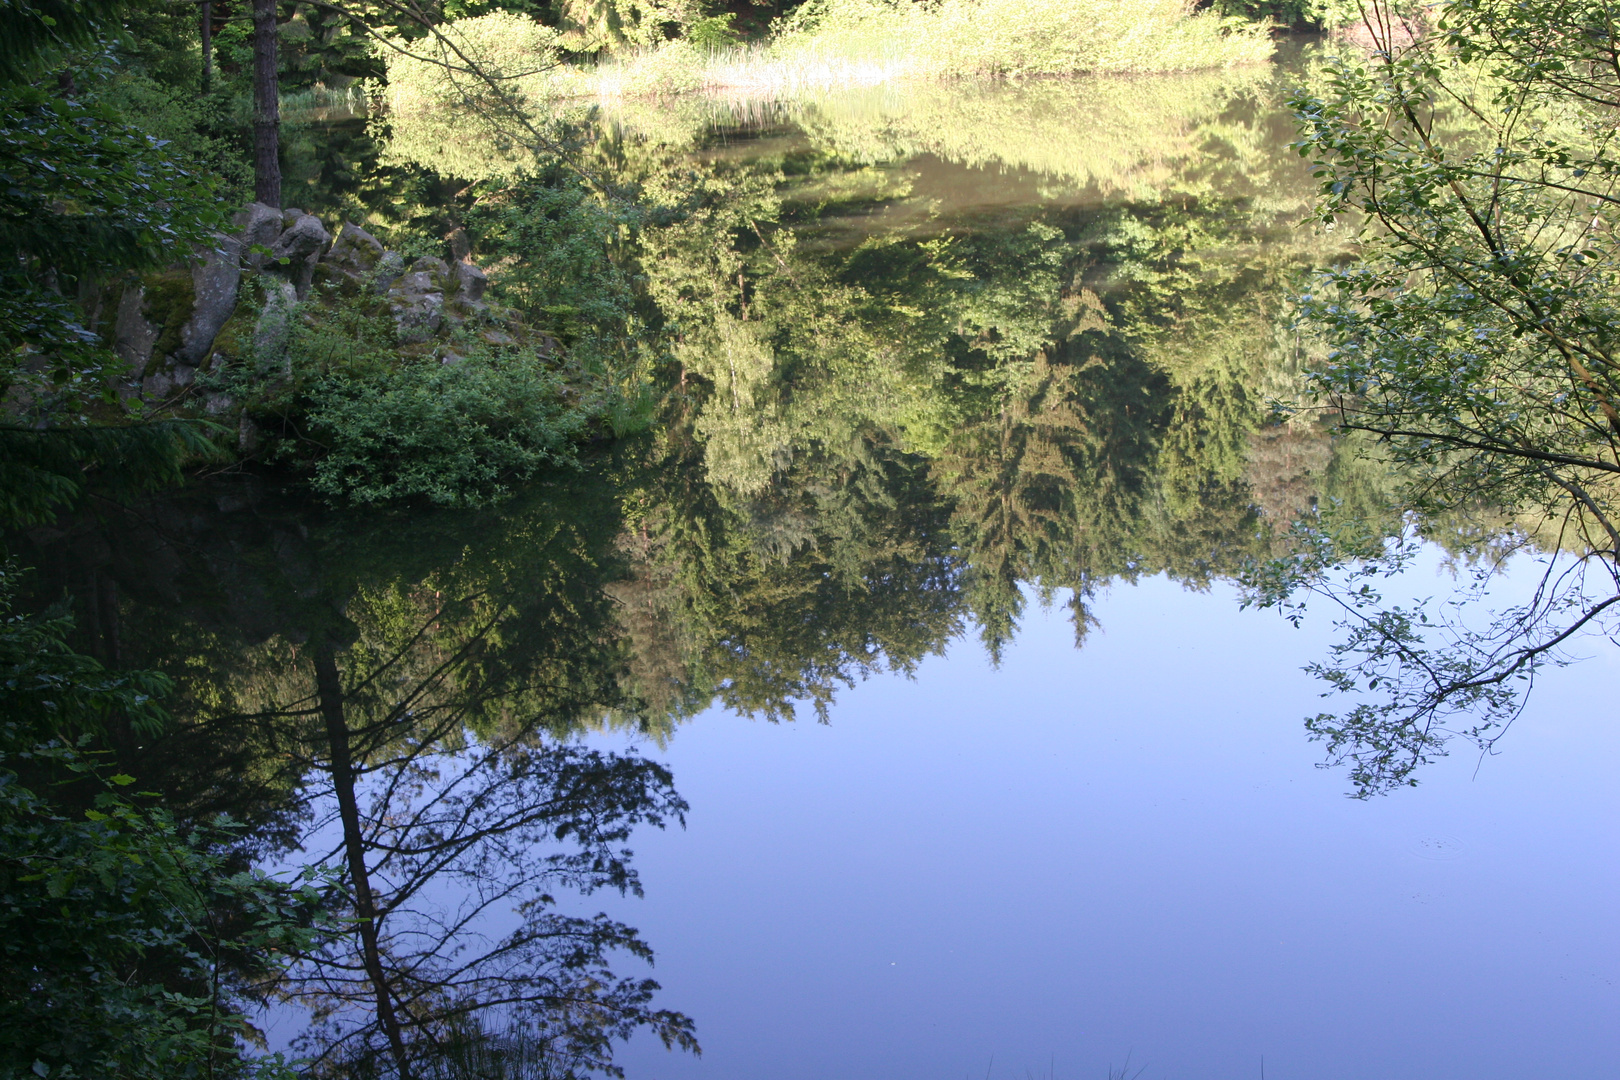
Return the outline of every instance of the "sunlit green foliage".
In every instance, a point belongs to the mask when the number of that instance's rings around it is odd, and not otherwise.
[[[1612,236],[1617,225],[1612,111],[1618,100],[1612,10],[1582,1],[1511,4],[1486,1],[1445,5],[1435,33],[1413,46],[1391,30],[1396,18],[1382,3],[1371,7],[1381,53],[1346,57],[1295,101],[1305,153],[1321,182],[1321,216],[1364,222],[1358,259],[1323,276],[1303,300],[1304,314],[1332,351],[1310,374],[1315,402],[1348,429],[1366,432],[1399,467],[1401,503],[1481,560],[1480,592],[1507,550],[1550,543],[1570,556],[1545,563],[1542,585],[1526,603],[1493,613],[1451,603],[1399,602],[1370,580],[1399,569],[1414,557],[1410,533],[1388,540],[1367,521],[1337,515],[1297,537],[1298,555],[1256,572],[1256,600],[1274,605],[1317,595],[1344,613],[1348,636],[1318,673],[1349,700],[1347,709],[1308,721],[1364,795],[1412,783],[1414,770],[1441,752],[1454,727],[1486,746],[1523,708],[1520,687],[1543,665],[1561,660],[1560,644],[1587,633],[1612,634],[1620,592],[1620,537],[1616,477],[1620,470],[1620,369],[1613,355],[1620,287]],[[1456,519],[1482,509],[1519,522],[1506,538],[1455,529]],[[1364,560],[1347,580],[1336,572],[1341,562]]]
[[[889,0],[810,0],[774,23],[769,41],[718,49],[714,40],[689,36],[622,54],[592,69],[560,69],[553,84],[559,96],[660,97],[709,90],[785,95],[922,80],[1100,73],[1154,73],[1219,69],[1265,62],[1273,49],[1261,26],[1191,12],[1182,0],[1054,2],[1019,0],[949,0],[926,5]]]
[[[773,34],[773,54],[790,63],[842,62],[900,66],[906,77],[942,77],[1199,70],[1258,62],[1270,57],[1271,44],[1252,29],[1225,24],[1210,15],[1191,15],[1183,0],[1087,0],[1083,3],[1009,2],[1005,0],[949,0],[926,6],[878,0],[810,0],[784,19]]]

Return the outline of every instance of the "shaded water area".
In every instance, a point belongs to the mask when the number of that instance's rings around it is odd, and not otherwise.
[[[1620,937],[1616,933],[1615,730],[1600,703],[1619,672],[1609,655],[1550,680],[1497,757],[1442,762],[1416,791],[1354,803],[1301,729],[1318,689],[1299,669],[1326,652],[1331,626],[1241,610],[1232,574],[1275,550],[1287,521],[1331,499],[1374,516],[1386,483],[1375,463],[1307,417],[1278,417],[1311,356],[1289,327],[1285,299],[1296,272],[1339,255],[1339,238],[1309,221],[1313,182],[1295,157],[1279,79],[1263,72],[1219,77],[876,91],[798,103],[668,103],[606,110],[590,162],[686,208],[639,233],[636,286],[664,323],[653,426],[485,511],[332,510],[263,475],[218,475],[162,500],[33,531],[24,559],[77,598],[82,644],[109,662],[162,669],[179,681],[176,732],[130,751],[130,769],[190,809],[227,809],[248,823],[260,857],[282,866],[333,853],[331,702],[342,700],[381,897],[404,891],[388,956],[407,968],[429,925],[471,938],[479,925],[442,916],[474,897],[500,933],[526,881],[556,881],[560,914],[610,913],[657,952],[658,1003],[695,1019],[701,1059],[637,1034],[617,1056],[631,1078],[884,1078],[1144,1075],[1290,1078],[1600,1076],[1620,1068]],[[689,826],[631,833],[645,897],[573,896],[542,829],[514,829],[478,864],[402,863],[409,825],[483,746],[517,757],[538,747],[631,748],[670,768]],[[498,145],[445,137],[442,118],[396,118],[387,143],[364,142],[364,166],[477,179],[509,166]],[[643,814],[673,820],[676,808],[655,776]],[[1412,587],[1442,588],[1445,552],[1437,547]],[[364,993],[328,989],[325,1008],[365,1012]],[[306,175],[334,187],[341,168],[314,155]],[[603,780],[614,813],[634,800]]]

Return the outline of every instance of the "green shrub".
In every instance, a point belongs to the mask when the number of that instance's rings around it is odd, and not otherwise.
[[[718,49],[735,45],[741,38],[732,25],[736,14],[729,12],[725,12],[715,16],[698,20],[688,30],[686,38],[696,49]]]
[[[309,437],[325,445],[326,453],[315,462],[312,486],[322,494],[364,504],[418,496],[445,506],[473,506],[495,501],[543,467],[574,462],[573,441],[583,433],[594,410],[569,401],[570,388],[532,352],[479,350],[455,360],[408,359],[373,375],[335,369],[311,386],[312,405],[307,417]]]

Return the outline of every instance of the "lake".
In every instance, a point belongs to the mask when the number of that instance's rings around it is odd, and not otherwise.
[[[172,496],[33,532],[28,561],[79,598],[85,646],[109,661],[164,669],[178,680],[179,732],[138,749],[148,776],[194,810],[228,809],[247,824],[254,856],[276,867],[342,855],[329,764],[346,722],[378,888],[396,916],[385,953],[404,970],[424,926],[451,927],[426,954],[446,963],[463,938],[499,938],[525,885],[555,872],[558,913],[621,919],[656,951],[657,1005],[692,1017],[703,1056],[668,1051],[643,1032],[616,1055],[632,1079],[1141,1077],[1478,1080],[1620,1071],[1617,790],[1620,738],[1607,707],[1620,663],[1604,641],[1575,649],[1593,658],[1549,676],[1490,756],[1460,742],[1411,789],[1360,802],[1302,725],[1324,706],[1307,666],[1336,640],[1326,610],[1299,626],[1241,605],[1238,571],[1284,550],[1287,523],[1331,505],[1382,519],[1390,479],[1373,454],[1303,414],[1282,415],[1315,352],[1290,326],[1286,299],[1304,269],[1344,254],[1344,237],[1312,220],[1313,181],[1291,150],[1285,88],[1306,64],[1283,73],[872,90],[805,101],[614,103],[595,112],[584,159],[658,206],[627,255],[649,318],[649,431],[615,441],[487,511],[333,510],[260,473],[216,476]],[[629,831],[644,896],[576,895],[532,828],[453,873],[400,839],[485,745],[497,770],[540,744],[638,753],[670,772],[688,824]],[[477,179],[513,168],[510,148],[444,137],[444,117],[398,117],[371,153],[386,166]],[[1446,523],[1396,589],[1448,591],[1472,523]],[[340,1018],[367,1010],[360,976],[330,994]],[[301,1022],[291,1007],[270,1019],[274,1041],[289,1046]],[[1509,565],[1503,593],[1527,587],[1530,556]],[[472,899],[481,912],[464,924],[431,913]],[[320,211],[322,166],[305,169]],[[646,975],[631,955],[614,972]]]

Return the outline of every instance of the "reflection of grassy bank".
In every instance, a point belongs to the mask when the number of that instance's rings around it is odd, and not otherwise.
[[[714,129],[790,126],[802,130],[817,151],[866,164],[900,162],[926,153],[965,166],[1027,170],[1049,180],[1137,199],[1158,199],[1168,192],[1195,194],[1217,188],[1223,196],[1249,195],[1298,209],[1314,190],[1293,155],[1278,152],[1286,133],[1273,130],[1270,75],[1266,68],[1156,79],[1093,77],[990,84],[916,83],[780,97],[694,95],[671,102],[624,98],[597,112],[604,135],[615,132],[626,140],[621,151],[632,155],[696,149]],[[394,113],[386,159],[389,163],[424,165],[467,178],[486,178],[518,172],[527,155],[513,138],[467,138],[479,120],[462,109]],[[597,122],[583,106],[570,118],[582,123]]]
[[[1256,195],[1302,207],[1313,192],[1305,169],[1295,169],[1292,155],[1277,153],[1282,141],[1261,117],[1269,115],[1268,72],[1255,70],[1144,80],[1119,77],[1032,81],[1019,84],[917,84],[826,92],[782,101],[693,99],[672,106],[627,100],[603,111],[625,133],[670,146],[692,145],[711,128],[784,124],[799,128],[818,151],[863,164],[900,162],[926,154],[973,168],[1021,169],[1064,184],[1137,199],[1158,199],[1170,192],[1188,195],[1218,186],[1222,196]]]

